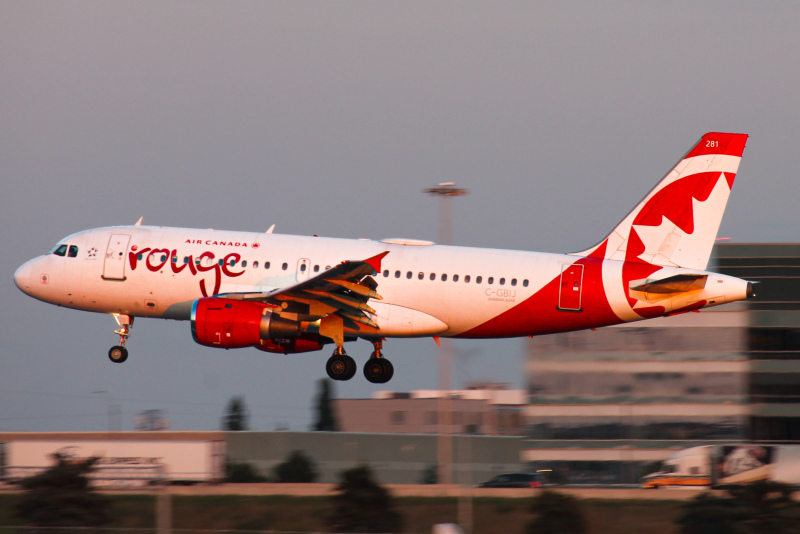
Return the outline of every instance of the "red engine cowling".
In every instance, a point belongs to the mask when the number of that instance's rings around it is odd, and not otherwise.
[[[193,303],[191,318],[193,339],[198,343],[207,346],[223,348],[240,348],[258,346],[264,340],[275,338],[296,338],[300,333],[299,323],[281,318],[271,312],[272,307],[261,303],[231,299],[207,297],[199,299]]]

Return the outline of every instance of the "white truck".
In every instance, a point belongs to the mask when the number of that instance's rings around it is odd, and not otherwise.
[[[722,487],[753,482],[760,480],[770,480],[800,486],[800,445],[734,444],[736,445],[708,445],[689,448],[673,454],[663,462],[660,471],[643,476],[642,487],[655,489],[669,487]]]
[[[225,475],[225,443],[221,441],[169,441],[147,440],[136,441],[58,440],[18,440],[1,444],[0,475],[5,482],[13,482],[40,473],[55,463],[54,454],[59,454],[68,461],[79,461],[95,457],[99,459],[95,465],[96,470],[90,475],[95,486],[142,486],[160,483],[183,484],[209,483],[221,481]]]

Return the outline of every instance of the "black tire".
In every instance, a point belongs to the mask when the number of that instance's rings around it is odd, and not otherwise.
[[[357,371],[358,367],[354,359],[348,355],[344,355],[343,358],[345,359],[347,367],[347,371],[345,375],[341,380],[346,381],[352,379],[355,375]]]
[[[340,381],[349,380],[355,373],[356,364],[352,358],[347,355],[333,354],[326,363],[326,372],[331,379]]]
[[[385,379],[383,383],[385,383],[391,380],[393,376],[394,372],[394,369],[392,364],[388,359],[382,358],[382,360],[387,369],[387,373]]]
[[[388,361],[383,358],[371,358],[364,364],[364,375],[367,380],[372,383],[386,383],[393,373],[393,369]]]
[[[108,356],[111,361],[115,363],[122,363],[126,361],[128,357],[128,351],[125,347],[121,346],[114,346],[108,351]]]

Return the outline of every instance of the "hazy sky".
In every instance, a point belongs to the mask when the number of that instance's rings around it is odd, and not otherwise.
[[[228,398],[244,394],[256,429],[306,429],[311,419],[311,400],[330,351],[284,356],[246,349],[221,351],[194,344],[188,322],[138,320],[128,345],[132,355],[124,365],[111,364],[105,353],[116,341],[112,317],[62,309],[27,298],[13,284],[14,269],[69,234],[88,228],[133,223],[142,215],[146,224],[264,232],[274,222],[279,233],[344,237],[437,239],[437,203],[420,191],[440,181],[454,181],[472,194],[455,202],[455,242],[462,245],[562,252],[584,249],[605,235],[705,131],[733,131],[751,135],[720,233],[737,241],[797,241],[800,86],[800,4],[793,2],[476,2],[62,1],[0,0],[0,357],[0,430],[104,430],[107,423],[103,389],[121,402],[126,429],[140,410],[164,408],[175,429],[216,429]],[[457,342],[456,380],[492,380],[524,385],[522,340]],[[437,387],[434,342],[390,340],[384,350],[396,367],[391,389],[402,391]],[[372,386],[360,375],[335,387],[339,397],[362,397],[387,386]],[[361,340],[347,349],[360,363],[371,349]]]

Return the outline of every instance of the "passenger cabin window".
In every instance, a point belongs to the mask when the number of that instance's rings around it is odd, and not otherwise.
[[[288,266],[288,264],[287,263],[283,263],[282,266],[282,270],[287,270]]]
[[[401,274],[401,273],[398,269],[395,273],[395,278],[400,278]]]
[[[504,285],[505,283],[505,278],[500,278],[499,283],[500,285]]]
[[[301,263],[300,270],[301,272],[305,272],[307,267],[305,263],[303,263],[302,265]]]
[[[73,245],[74,246],[69,246],[68,255],[68,256],[72,258],[77,257],[78,253],[78,247]]]
[[[264,267],[265,269],[269,269],[270,267],[270,263],[271,262],[268,261],[264,262]]]
[[[409,271],[407,273],[407,279],[411,279],[412,277],[412,273],[413,272]]]
[[[241,264],[241,265],[243,268],[247,266],[247,261],[245,260],[243,260]]]
[[[319,265],[315,265],[313,270],[314,270],[315,274],[317,272],[319,272],[320,268],[320,266]]]
[[[488,284],[493,284],[494,280],[494,278],[493,277],[489,277],[487,281]]]
[[[448,280],[447,279],[447,274],[442,274],[441,276],[441,280],[444,281]]]
[[[424,273],[422,272],[421,271],[418,275],[418,279],[421,280],[425,279],[424,278]]]
[[[51,251],[52,254],[63,257],[65,256],[68,248],[68,245],[60,245]]]
[[[517,284],[517,278],[516,280],[515,278],[511,280],[511,284],[512,286],[516,286]]]
[[[430,276],[430,280],[432,281],[436,279],[436,275],[435,273],[431,273]],[[420,274],[422,274],[421,272]]]
[[[471,279],[470,275],[465,275],[464,280],[465,283],[469,283]]]
[[[390,276],[389,275],[389,270],[384,270],[383,272],[383,276],[386,277]]]
[[[528,288],[529,282],[526,278],[523,282],[523,286]]]
[[[476,284],[481,284],[482,282],[482,276],[477,276],[476,279]]]
[[[457,274],[455,275],[453,275],[453,279],[452,279],[454,282],[458,282],[459,278],[459,275]]]
[[[259,263],[257,260],[253,262],[253,268],[257,268],[259,267]]]
[[[172,256],[171,258],[171,262],[177,264],[178,260],[177,256]]]

